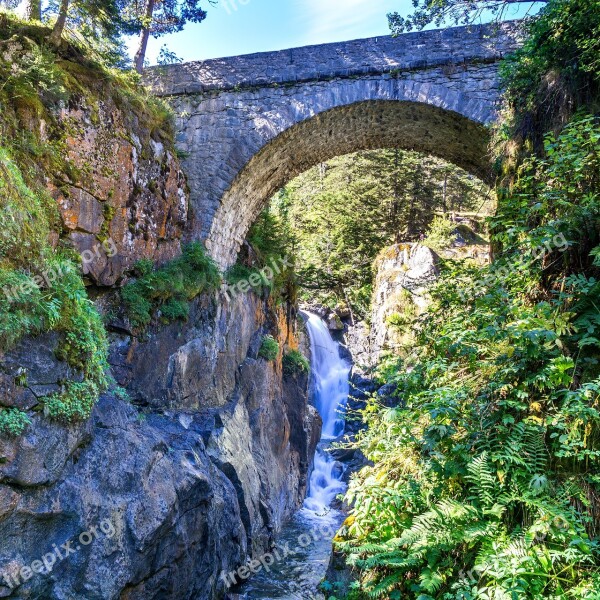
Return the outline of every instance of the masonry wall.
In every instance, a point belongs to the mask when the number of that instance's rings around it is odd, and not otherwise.
[[[363,149],[397,147],[435,154],[484,178],[489,171],[486,147],[488,136],[486,126],[495,120],[499,91],[498,66],[500,59],[519,45],[519,35],[516,23],[506,23],[496,28],[489,26],[466,27],[363,40],[184,64],[149,70],[146,79],[156,93],[169,97],[177,116],[177,144],[187,157],[183,163],[190,187],[191,223],[190,238],[206,240],[210,252],[224,268],[230,265],[250,225],[271,194],[297,174],[323,160]],[[407,105],[402,109],[382,109],[381,102]],[[339,110],[339,119],[330,115]]]

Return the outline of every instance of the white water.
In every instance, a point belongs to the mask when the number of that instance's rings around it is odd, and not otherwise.
[[[308,495],[302,509],[296,513],[283,529],[278,538],[278,544],[289,546],[294,551],[286,559],[275,563],[268,571],[264,569],[236,590],[249,600],[295,600],[324,599],[323,593],[316,591],[319,583],[325,575],[331,555],[331,539],[334,533],[342,524],[345,516],[339,511],[330,509],[330,505],[337,495],[345,491],[345,485],[342,480],[343,466],[332,458],[327,451],[331,441],[343,434],[344,424],[340,414],[345,408],[349,391],[349,365],[339,357],[339,346],[332,338],[324,322],[315,315],[303,313],[307,321],[312,353],[311,368],[315,382],[315,404],[323,419],[323,434],[314,458],[314,469],[311,476]],[[313,541],[307,546],[299,541],[307,537]]]
[[[307,326],[311,343],[311,366],[315,384],[315,403],[323,421],[322,436],[314,458],[314,466],[309,485],[308,495],[304,503],[304,508],[315,513],[325,513],[337,495],[345,491],[345,485],[342,479],[344,470],[342,465],[331,457],[327,450],[331,442],[343,434],[344,430],[343,413],[345,409],[349,392],[349,374],[351,366],[339,356],[339,345],[332,338],[327,326],[318,316],[308,313],[303,313],[307,318]]]

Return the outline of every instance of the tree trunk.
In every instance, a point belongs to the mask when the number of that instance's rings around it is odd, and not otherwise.
[[[448,213],[447,212],[447,191],[448,175],[447,170],[444,174],[443,191],[443,197],[442,206],[444,214]]]
[[[26,16],[27,20],[34,20],[41,21],[42,15],[41,4],[41,0],[29,0],[27,5]]]
[[[67,17],[69,5],[69,0],[61,0],[61,2],[58,19],[55,24],[49,39],[50,43],[55,46],[59,46],[61,41],[63,32],[65,27]]]
[[[392,205],[391,218],[392,226],[394,230],[394,241],[397,245],[401,240],[401,236],[399,219],[400,207],[400,193],[398,176],[399,174],[399,152],[398,148],[395,148],[394,163],[394,176],[393,189],[394,197]]]
[[[147,0],[144,26],[140,34],[140,42],[134,60],[134,65],[137,72],[141,74],[144,68],[144,64],[147,48],[155,3],[155,0]]]

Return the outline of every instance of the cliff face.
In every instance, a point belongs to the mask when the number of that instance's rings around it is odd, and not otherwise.
[[[54,223],[52,244],[71,246],[84,260],[84,272],[92,283],[104,286],[114,285],[139,259],[148,258],[162,263],[181,253],[180,239],[187,222],[188,210],[187,185],[173,145],[172,118],[163,103],[145,95],[126,75],[107,71],[90,61],[74,47],[66,45],[56,57],[45,49],[42,27],[18,27],[0,16],[0,76],[5,81],[1,90],[3,110],[0,120],[1,145],[8,148],[13,159],[25,176],[27,183],[39,194],[50,196],[59,214],[59,222]]]
[[[37,418],[22,439],[0,441],[0,573],[10,576],[0,584],[0,597],[54,599],[64,598],[107,599],[220,598],[226,590],[224,575],[268,548],[283,520],[301,505],[307,485],[308,470],[321,429],[317,413],[307,402],[307,378],[283,377],[280,357],[273,363],[257,357],[262,335],[270,330],[282,346],[294,336],[291,326],[257,297],[249,294],[227,305],[219,296],[203,296],[194,302],[188,323],[152,330],[144,342],[124,333],[115,334],[111,348],[113,373],[128,388],[136,406],[109,395],[103,396],[88,424],[65,426]],[[80,548],[49,571],[36,574],[24,582],[24,569],[70,540]],[[47,351],[43,363],[59,376],[61,364]],[[94,542],[83,546],[78,536],[97,528]],[[26,345],[10,355],[12,363],[29,350]],[[30,377],[40,377],[31,364]]]
[[[140,259],[147,258],[160,263],[173,258],[181,251],[180,240],[187,217],[187,200],[185,179],[167,136],[148,129],[149,124],[127,112],[127,107],[120,107],[111,95],[90,98],[82,95],[74,98],[70,104],[56,112],[54,127],[64,131],[65,172],[56,174],[48,183],[48,187],[59,208],[67,237],[78,254],[91,252],[91,260],[86,263],[86,273],[95,284],[111,286]]]
[[[117,74],[104,77],[71,48],[62,48],[60,56],[48,56],[42,46],[23,35],[7,35],[0,15],[0,74],[8,78],[0,93],[6,106],[0,125],[12,162],[46,211],[49,234],[40,235],[37,259],[6,255],[0,244],[0,270],[8,262],[11,275],[44,269],[46,256],[62,248],[81,258],[83,274],[108,325],[110,374],[130,395],[103,393],[87,422],[67,423],[51,419],[44,399],[70,385],[81,385],[86,357],[79,357],[77,367],[63,361],[64,339],[85,333],[73,318],[67,328],[42,326],[49,332],[0,347],[0,413],[6,415],[19,408],[31,422],[20,436],[0,432],[0,598],[139,600],[175,598],[223,598],[228,573],[268,548],[284,519],[301,505],[307,486],[309,468],[320,433],[320,419],[307,400],[307,376],[283,376],[282,352],[297,345],[295,316],[251,293],[228,300],[223,294],[207,292],[191,301],[188,320],[153,326],[137,335],[110,313],[118,298],[117,288],[140,259],[160,264],[179,255],[188,220],[186,183],[172,141],[168,116],[157,101],[139,96],[134,84]],[[275,336],[281,349],[276,360],[269,362],[258,355],[265,334]],[[0,304],[2,325],[13,316],[14,306],[9,299]],[[45,80],[26,66],[42,64]],[[52,288],[49,284],[34,290],[38,296]],[[35,36],[40,32],[33,26],[25,33]]]

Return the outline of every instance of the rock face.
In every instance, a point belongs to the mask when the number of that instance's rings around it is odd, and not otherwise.
[[[320,418],[307,402],[307,376],[283,377],[280,355],[273,363],[257,357],[262,336],[268,332],[277,338],[281,347],[297,344],[294,329],[282,313],[252,294],[227,302],[222,298],[203,296],[194,301],[188,323],[152,330],[143,342],[121,331],[115,334],[111,348],[112,373],[130,392],[134,405],[105,394],[87,424],[65,426],[37,417],[22,438],[0,440],[0,597],[17,598],[103,600],[145,600],[175,598],[222,598],[226,591],[226,574],[268,548],[284,519],[300,506],[305,494],[311,460],[320,434]],[[37,341],[45,358],[27,366],[28,379],[49,381],[60,377],[62,365],[51,357],[52,339]],[[61,559],[55,553],[71,540],[73,552]],[[19,360],[19,350],[2,360],[5,366]],[[49,572],[43,565],[44,558],[55,563]],[[12,370],[6,366],[5,379],[11,381]]]
[[[438,257],[431,249],[420,244],[398,244],[383,250],[375,264],[376,274],[373,291],[370,337],[370,356],[372,364],[376,364],[385,350],[394,350],[401,336],[399,331],[427,307],[428,301],[426,295],[427,287],[435,281],[438,275]]]
[[[74,47],[64,44],[62,51],[66,60],[58,60],[53,71],[48,70],[43,81],[35,82],[38,71],[26,65],[39,64],[39,48],[33,40],[21,34],[0,42],[0,64],[16,73],[27,72],[36,98],[35,105],[22,101],[21,92],[15,94],[14,101],[5,106],[2,118],[3,131],[10,137],[11,127],[28,141],[25,169],[36,182],[35,190],[41,192],[45,187],[56,203],[62,222],[53,233],[51,242],[68,241],[81,257],[84,271],[93,284],[111,286],[140,259],[145,258],[161,263],[181,253],[180,240],[188,219],[187,183],[178,161],[166,109],[122,77],[112,76],[89,62]]]
[[[344,330],[344,341],[346,349],[353,359],[354,365],[353,372],[363,378],[376,366],[384,353],[396,350],[399,342],[403,341],[403,330],[407,330],[416,316],[425,310],[428,304],[427,289],[438,277],[438,256],[429,248],[417,243],[401,243],[384,249],[376,261],[374,267],[376,273],[374,282],[370,323],[362,321],[347,323]]]
[[[147,258],[159,263],[171,259],[181,252],[180,241],[187,217],[187,195],[185,178],[166,138],[147,130],[142,120],[130,123],[131,115],[121,110],[109,96],[92,106],[84,97],[58,113],[58,127],[68,132],[64,140],[66,169],[47,184],[58,205],[68,235],[75,249],[82,257],[84,271],[94,283],[105,286],[113,284],[140,259]]]

